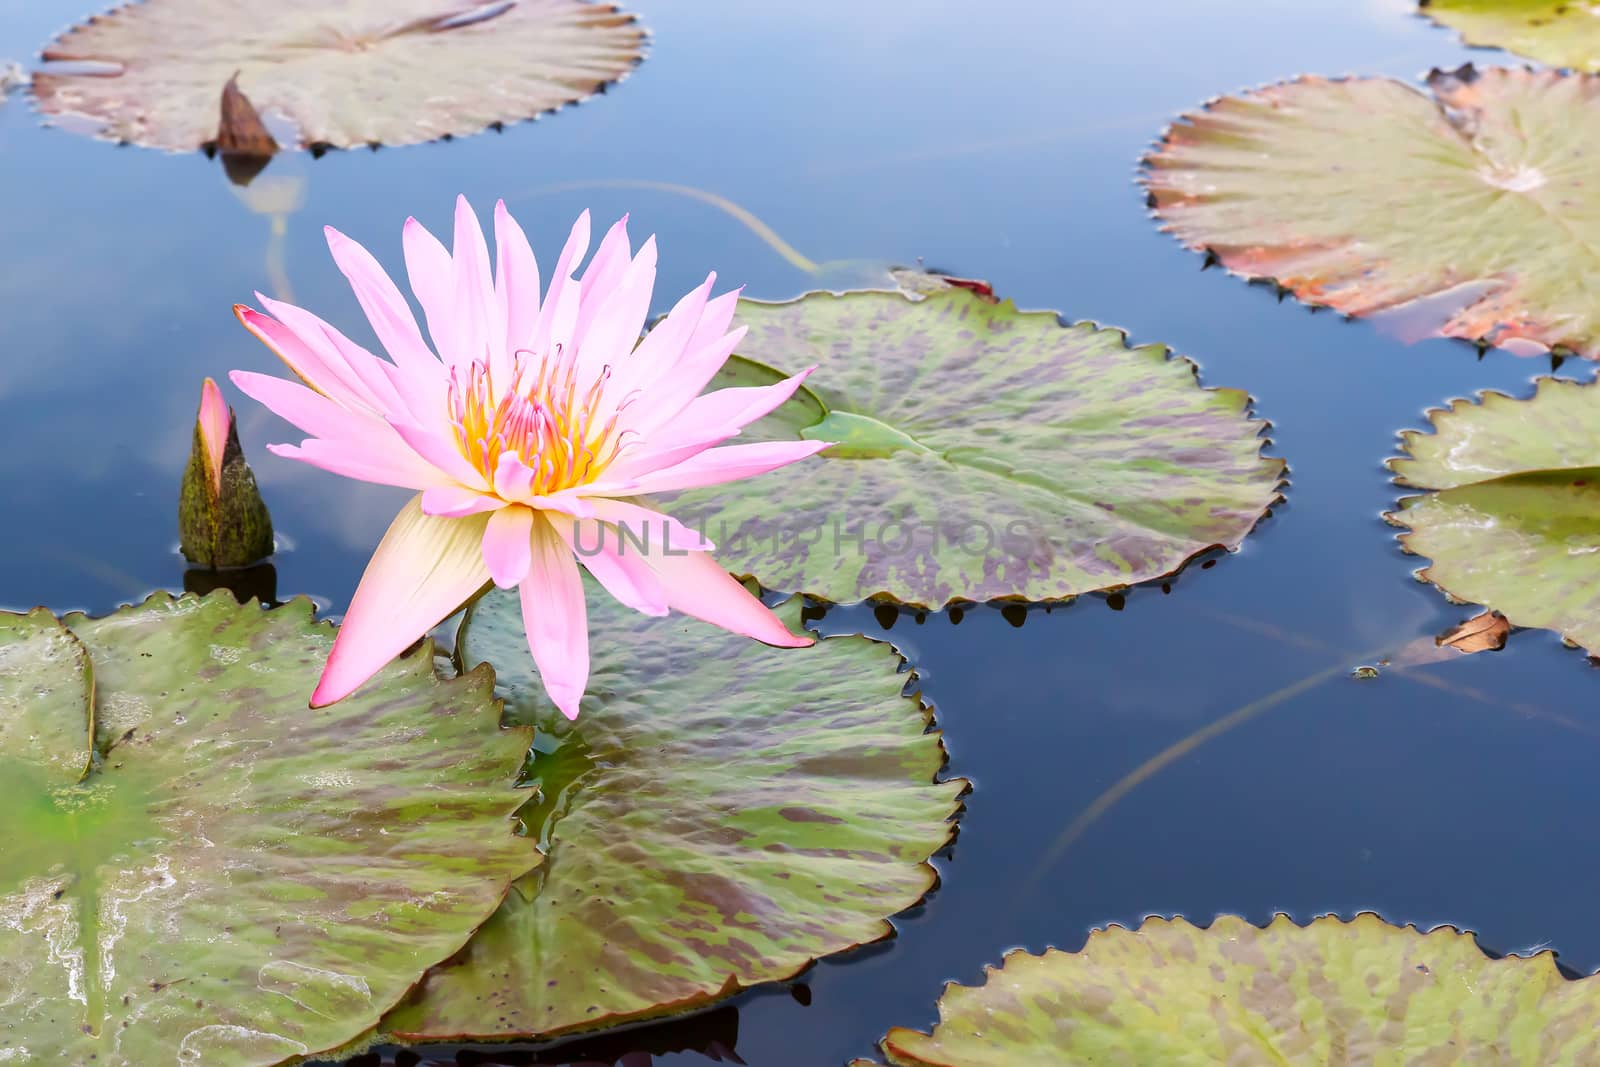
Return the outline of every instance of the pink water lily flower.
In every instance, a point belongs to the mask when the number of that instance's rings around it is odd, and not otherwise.
[[[649,616],[678,611],[772,645],[797,648],[812,642],[795,635],[712,559],[705,538],[634,497],[712,485],[762,473],[816,453],[826,442],[720,444],[791,396],[806,374],[769,386],[702,392],[745,334],[730,327],[738,292],[712,297],[715,274],[686,296],[640,341],[651,302],[657,255],[653,236],[634,254],[622,219],[607,232],[581,277],[573,277],[590,244],[590,215],[577,218],[541,299],[540,271],[528,240],[501,202],[496,206],[494,267],[478,220],[464,198],[458,198],[452,252],[412,218],[405,223],[402,243],[411,287],[425,314],[431,349],[399,289],[364,247],[329,227],[327,243],[391,361],[382,360],[300,307],[257,296],[267,313],[237,305],[240,322],[279,356],[300,382],[239,370],[230,375],[238,388],[311,436],[299,445],[270,445],[270,451],[355,479],[418,490],[383,537],[354,595],[311,703],[314,708],[340,700],[488,584],[519,589],[528,643],[550,697],[566,716],[575,718],[589,674],[587,618],[579,561],[616,600]]]

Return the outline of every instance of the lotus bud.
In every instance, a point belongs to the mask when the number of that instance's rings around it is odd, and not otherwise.
[[[239,442],[234,417],[215,382],[209,378],[204,381],[191,454],[180,492],[179,519],[181,551],[190,562],[215,569],[247,566],[272,554],[274,541],[270,516]]]

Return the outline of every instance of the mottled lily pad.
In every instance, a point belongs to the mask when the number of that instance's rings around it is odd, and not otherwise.
[[[659,620],[635,613],[590,589],[593,672],[580,716],[570,723],[551,705],[527,655],[517,596],[493,591],[470,610],[458,639],[463,662],[497,663],[510,720],[539,727],[533,771],[543,793],[540,809],[524,813],[548,852],[544,866],[523,882],[459,957],[431,973],[414,1002],[390,1015],[382,1030],[407,1039],[546,1037],[699,1007],[751,985],[791,977],[817,958],[891,935],[889,917],[917,903],[937,880],[928,858],[948,841],[965,782],[935,780],[945,760],[942,742],[920,700],[902,695],[908,677],[894,648],[858,637],[830,638],[804,650],[777,650],[678,615]],[[798,624],[798,601],[779,611]]]
[[[223,88],[232,77],[263,117],[283,116],[295,125],[301,146],[399,145],[474,133],[491,125],[523,120],[587,97],[629,72],[641,56],[645,33],[635,20],[610,3],[585,0],[356,0],[332,5],[323,0],[278,0],[268,9],[242,6],[229,0],[142,0],[72,28],[44,50],[43,59],[78,64],[68,71],[45,69],[33,77],[38,108],[47,118],[86,120],[105,138],[172,150],[192,150],[217,141]]]
[[[517,835],[513,813],[530,795],[514,786],[529,740],[527,731],[499,729],[489,672],[442,682],[427,646],[387,668],[378,684],[333,707],[309,711],[304,702],[331,645],[331,627],[315,623],[305,600],[267,613],[221,593],[204,598],[159,596],[105,618],[0,615],[0,775],[8,794],[0,813],[0,1061],[142,1067],[162,1063],[263,1067],[334,1049],[368,1032],[429,967],[457,950],[539,859],[532,841]]]
[[[1425,934],[1364,914],[1349,922],[1325,916],[1302,928],[1282,914],[1264,929],[1227,915],[1203,930],[1183,920],[1149,919],[1135,932],[1116,926],[1093,932],[1081,952],[1011,953],[980,987],[947,986],[932,1034],[892,1029],[880,1047],[894,1067],[1011,1067],[1018,1064],[1111,1064],[1210,1067],[1223,1064],[1322,1067],[1332,1064],[1493,1064],[1502,1067],[1582,1067],[1600,1058],[1600,989],[1593,978],[1574,982],[1561,975],[1549,951],[1530,958],[1487,958],[1471,935],[1442,927]]]
[[[1130,348],[1123,333],[1086,323],[1063,327],[1054,312],[1029,312],[963,287],[942,286],[926,296],[880,291],[815,293],[788,303],[741,302],[739,318],[750,330],[724,384],[753,383],[817,364],[808,387],[740,440],[810,438],[839,442],[815,460],[751,480],[678,496],[672,511],[715,541],[719,561],[769,588],[843,603],[878,597],[935,609],[956,600],[1055,600],[1168,575],[1208,548],[1235,548],[1278,498],[1284,461],[1261,456],[1263,422],[1250,418],[1245,392],[1199,387],[1193,364],[1154,344]]]
[[[1361,317],[1392,309],[1427,321],[1427,332],[1487,344],[1523,343],[1519,348],[1552,348],[1600,358],[1600,310],[1588,281],[1600,232],[1600,184],[1593,179],[1597,158],[1590,146],[1600,142],[1600,77],[1522,70],[1465,68],[1428,77],[1428,94],[1386,77],[1339,80],[1309,77],[1214,101],[1170,127],[1142,177],[1161,226],[1192,248],[1207,251],[1235,275],[1274,281],[1307,302]]]
[[[1594,4],[1585,0],[1421,0],[1421,12],[1442,25],[1457,30],[1467,45],[1500,48],[1552,66],[1591,71],[1600,70],[1600,23]]]
[[[1410,529],[1400,539],[1407,549],[1432,561],[1419,575],[1455,599],[1492,608],[1504,614],[1511,625],[1551,629],[1593,653],[1600,653],[1600,387],[1547,377],[1539,381],[1533,398],[1522,401],[1494,391],[1431,413],[1433,434],[1411,431],[1401,435],[1404,456],[1390,462],[1400,484],[1434,492],[1405,500],[1389,520]]]

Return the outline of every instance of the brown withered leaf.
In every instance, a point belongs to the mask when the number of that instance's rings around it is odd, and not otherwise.
[[[1510,630],[1510,622],[1497,611],[1486,611],[1454,626],[1433,638],[1420,637],[1410,642],[1384,661],[1384,666],[1399,667],[1414,667],[1449,661],[1460,655],[1504,649]]]
[[[1495,611],[1486,611],[1457,625],[1436,638],[1436,643],[1440,648],[1449,647],[1466,654],[1504,649],[1510,630],[1510,625],[1506,617]]]

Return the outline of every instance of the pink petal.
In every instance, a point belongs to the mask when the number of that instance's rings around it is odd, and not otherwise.
[[[573,344],[580,344],[589,327],[629,266],[632,258],[631,243],[625,230],[629,216],[625,215],[612,226],[603,239],[592,260],[583,273],[580,286],[581,306],[573,337]]]
[[[635,349],[649,312],[656,275],[656,242],[652,235],[620,277],[615,288],[605,299],[596,317],[585,331],[580,322],[578,343],[583,365],[582,385],[591,384],[606,367],[616,367]]]
[[[335,441],[308,439],[298,447],[284,444],[271,444],[267,446],[269,452],[282,458],[298,460],[327,471],[361,481],[420,490],[447,483],[448,479],[436,469],[407,449],[390,446],[376,447],[367,442]]]
[[[463,457],[455,442],[432,430],[401,421],[390,419],[389,424],[412,451],[459,484],[475,490],[486,491],[490,489],[488,481],[476,468]]]
[[[372,255],[360,244],[331,227],[325,227],[325,235],[333,258],[350,284],[380,343],[399,367],[424,373],[439,367],[439,361],[427,347],[409,304],[394,283]]]
[[[713,550],[715,546],[699,532],[693,530],[676,519],[645,506],[624,500],[596,498],[591,500],[592,512],[599,520],[615,528],[612,532],[620,539],[616,544],[622,554],[677,555],[692,551],[704,552]]]
[[[573,271],[586,253],[590,238],[590,216],[586,209],[577,219],[552,273],[549,290],[539,312],[527,347],[542,357],[552,348],[557,313],[562,310],[560,298],[570,289],[571,296],[567,302],[569,320],[559,338],[564,343],[569,341],[576,318],[580,285],[571,278]]]
[[[590,665],[584,585],[572,553],[547,521],[541,521],[533,525],[531,542],[532,556],[530,568],[520,587],[524,624],[532,655],[550,698],[568,719],[576,719],[588,678]]]
[[[315,437],[333,440],[355,437],[366,437],[381,428],[383,437],[394,442],[392,431],[376,416],[343,407],[326,396],[296,382],[258,373],[237,370],[230,373],[230,380],[244,393],[299,429]]]
[[[685,348],[687,353],[710,344],[728,332],[742,294],[742,286],[708,302],[694,333]]]
[[[707,553],[690,553],[683,556],[655,556],[648,560],[661,581],[671,608],[735,633],[751,637],[770,645],[795,648],[814,644],[811,638],[792,634],[776,616],[727,572]]]
[[[216,382],[208,376],[203,383],[201,401],[198,414],[198,422],[205,447],[209,466],[208,474],[214,492],[220,494],[222,487],[222,476],[226,446],[230,433],[232,422],[231,414]]]
[[[506,338],[506,351],[512,354],[530,344],[540,308],[540,274],[538,264],[525,233],[509,212],[503,200],[496,204],[495,220],[497,260],[495,282],[499,332]]]
[[[490,328],[494,291],[487,246],[479,221],[465,197],[457,195],[453,249],[453,319],[457,335],[458,361],[481,361],[492,367],[503,358],[504,332],[493,337]]]
[[[496,494],[507,501],[524,502],[532,495],[532,485],[537,473],[524,463],[518,454],[508,451],[499,456],[493,480],[493,487]]]
[[[569,521],[555,520],[551,523],[566,544],[595,579],[619,602],[632,609],[651,616],[666,616],[669,611],[665,591],[655,573],[640,552],[618,554],[618,536],[615,530],[595,521],[574,519]]]
[[[437,517],[463,517],[504,508],[507,503],[496,496],[468,489],[460,485],[450,484],[427,489],[422,495],[420,507],[425,514]]]
[[[422,514],[419,497],[409,501],[393,522],[372,557],[354,595],[317,688],[311,698],[311,707],[323,707],[347,696],[476,593],[490,578],[481,553],[482,532],[488,521],[481,516],[459,519],[435,518]]]
[[[653,383],[678,360],[697,326],[716,278],[713,271],[702,285],[687,294],[658,322],[652,327],[628,358],[621,361],[615,369],[607,394],[619,402],[635,389]]]
[[[403,249],[410,285],[423,309],[435,350],[446,365],[452,365],[459,361],[453,317],[454,305],[454,282],[451,256],[441,243],[415,218],[408,218],[403,229]]]
[[[496,511],[490,518],[484,532],[482,544],[483,557],[495,584],[502,589],[514,588],[528,575],[531,564],[531,536],[536,513],[526,507],[513,505]]]
[[[670,422],[706,388],[746,335],[746,327],[739,328],[707,345],[686,354],[665,374],[648,387],[648,404],[638,404],[629,410],[625,427],[647,437],[660,427]]]
[[[718,447],[706,450],[674,466],[630,479],[616,486],[597,483],[588,489],[594,495],[610,495],[614,491],[640,495],[682,490],[724,483],[761,474],[811,456],[831,446],[832,442],[796,441],[792,442],[766,442]]]
[[[737,434],[742,428],[769,413],[787,401],[816,368],[812,367],[771,386],[729,388],[701,395],[689,403],[665,428],[637,441],[636,446],[614,464],[611,474],[618,479],[633,479],[653,471],[676,465]]]
[[[376,410],[359,385],[352,386],[346,378],[330,366],[321,349],[327,344],[318,330],[315,348],[287,325],[244,305],[235,305],[234,312],[242,325],[271,349],[296,376],[309,387],[345,406]]]

